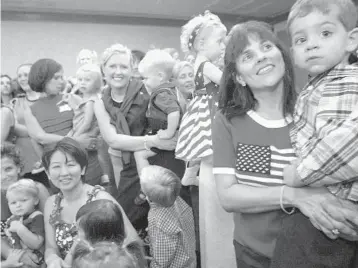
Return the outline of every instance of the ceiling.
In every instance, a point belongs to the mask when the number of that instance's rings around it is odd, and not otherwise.
[[[186,20],[194,15],[204,12],[206,10],[210,10],[214,13],[218,14],[224,20],[236,20],[251,18],[272,20],[287,13],[295,0],[100,0],[6,0],[1,0],[1,5],[2,13],[10,12],[65,13],[91,15],[123,16],[130,17],[138,17],[162,19]]]

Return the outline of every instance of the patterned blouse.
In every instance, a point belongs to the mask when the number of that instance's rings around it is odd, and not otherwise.
[[[61,218],[61,212],[63,208],[61,206],[61,202],[63,198],[63,194],[60,192],[56,195],[54,203],[54,207],[49,220],[50,224],[54,227],[55,231],[55,237],[56,243],[58,247],[62,258],[65,258],[67,254],[70,250],[73,244],[75,238],[77,234],[77,228],[75,223],[68,223],[64,222]],[[87,203],[94,201],[99,191],[103,191],[104,189],[102,186],[96,185],[88,195]]]

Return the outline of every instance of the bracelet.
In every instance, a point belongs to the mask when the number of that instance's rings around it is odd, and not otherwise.
[[[145,138],[144,141],[144,148],[148,151],[150,151],[150,147],[149,149],[147,142],[148,144],[148,135],[145,135],[144,138]]]
[[[287,214],[290,215],[294,213],[295,212],[295,208],[293,207],[291,210],[291,211],[286,210],[283,204],[283,197],[284,187],[287,185],[283,185],[281,188],[280,197],[280,206],[283,211]]]

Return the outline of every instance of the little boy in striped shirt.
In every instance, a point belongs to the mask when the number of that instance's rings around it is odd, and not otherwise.
[[[294,115],[294,126],[291,132],[291,139],[297,156],[296,160],[284,169],[284,181],[286,185],[293,187],[311,186],[316,187],[326,186],[330,192],[340,198],[358,202],[358,118],[350,116],[358,102],[358,66],[349,63],[349,56],[357,50],[358,42],[358,29],[356,25],[358,18],[357,9],[351,0],[298,0],[291,9],[287,23],[292,45],[291,49],[296,65],[309,73],[311,78],[298,97]],[[278,240],[273,261],[272,267],[313,267],[317,264],[322,265],[323,258],[326,266],[318,267],[350,267],[348,263],[352,262],[358,252],[358,247],[356,243],[341,239],[330,240],[321,232],[313,227],[309,220],[302,213],[287,218],[292,224],[291,229],[297,235],[288,239],[282,232]],[[334,229],[331,237],[339,235],[339,230]]]

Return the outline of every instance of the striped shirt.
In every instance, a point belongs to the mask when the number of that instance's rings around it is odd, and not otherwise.
[[[334,68],[312,79],[305,87],[300,94],[295,109],[294,118],[294,126],[291,132],[291,139],[299,161],[297,172],[299,177],[305,185],[320,186],[326,185],[331,192],[341,198],[354,201],[358,201],[358,182],[353,182],[358,180],[358,118],[350,116],[356,105],[358,105],[358,66],[349,65],[345,66],[339,65]]]

